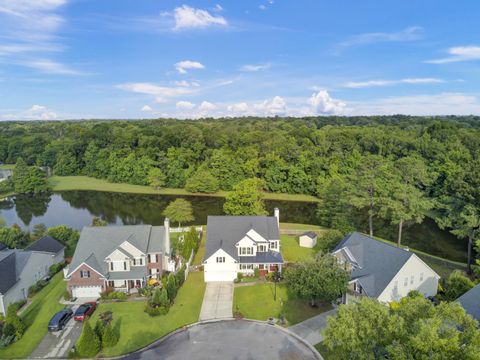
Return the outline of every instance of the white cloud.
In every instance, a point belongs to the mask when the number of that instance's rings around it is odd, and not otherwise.
[[[442,93],[438,94],[432,94],[409,96],[395,96],[383,98],[360,102],[349,102],[348,115],[382,115],[403,114],[424,116],[433,115],[447,115],[451,114],[460,115],[480,114],[480,104],[479,100],[475,95],[460,93]]]
[[[312,109],[315,114],[329,115],[340,114],[344,112],[346,107],[345,103],[339,100],[333,99],[326,90],[321,90],[316,93],[312,94],[308,102]]]
[[[374,43],[387,42],[397,42],[414,41],[422,38],[423,34],[423,28],[416,26],[412,26],[404,29],[398,32],[378,32],[366,33],[353,36],[337,45],[337,49],[345,48],[353,46],[365,45]]]
[[[198,108],[199,111],[202,112],[208,113],[212,111],[217,109],[217,107],[216,105],[212,103],[207,101],[203,101]]]
[[[176,108],[178,109],[185,110],[189,110],[194,108],[195,106],[196,105],[188,101],[180,101],[176,103]]]
[[[37,59],[39,60],[22,61],[18,63],[37,70],[38,70],[44,73],[62,75],[82,75],[82,72],[76,70],[71,68],[66,65],[51,60],[45,59]]]
[[[250,109],[249,105],[245,102],[239,102],[241,103],[237,103],[230,105],[228,105],[227,110],[232,113],[235,114],[239,114],[237,113],[244,114],[250,111]]]
[[[187,70],[194,69],[204,69],[204,65],[199,62],[195,61],[186,60],[178,62],[175,65],[176,70],[181,74],[186,74]]]
[[[3,120],[55,120],[59,119],[59,115],[56,112],[49,109],[45,106],[36,104],[30,107],[29,109],[21,111],[16,113],[8,114],[0,114],[0,119]]]
[[[436,78],[403,78],[405,79],[393,80],[372,80],[360,82],[348,82],[342,85],[343,87],[350,88],[358,88],[379,87],[388,86],[400,84],[428,84],[443,83],[444,80]]]
[[[197,28],[205,28],[214,25],[226,26],[227,22],[224,17],[218,15],[214,15],[210,14],[207,10],[193,8],[186,5],[175,8],[174,13],[175,23],[174,30],[179,30]]]
[[[189,81],[191,82],[184,80],[180,80],[182,81],[175,81],[174,84],[181,87],[198,87],[201,85],[198,82],[194,81]]]
[[[167,98],[176,97],[187,94],[189,94],[192,92],[190,89],[182,87],[171,87],[159,86],[154,84],[148,83],[127,83],[116,86],[122,90],[154,96],[157,103],[163,103],[167,101]]]
[[[212,10],[215,12],[222,12],[224,10],[222,6],[220,4],[216,4],[214,8]]]
[[[141,109],[142,112],[153,112],[153,109],[148,105],[144,105]]]
[[[263,64],[249,64],[245,65],[240,68],[241,71],[250,72],[255,72],[268,69],[272,66],[271,65],[270,63],[265,63]]]
[[[281,97],[280,96],[276,96],[271,100],[265,100],[263,103],[255,105],[255,109],[261,113],[265,114],[266,115],[285,115],[287,111],[287,108],[285,100]]]
[[[448,50],[449,57],[425,61],[428,63],[437,64],[443,64],[455,62],[470,61],[476,60],[480,60],[480,46],[460,46],[456,47],[453,47]]]

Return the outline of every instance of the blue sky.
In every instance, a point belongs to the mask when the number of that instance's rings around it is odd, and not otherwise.
[[[0,119],[152,118],[164,116],[187,118],[253,115],[361,115],[402,113],[419,115],[452,114],[480,114],[480,26],[478,22],[480,1],[414,0],[391,1],[369,0],[308,1],[266,0],[208,1],[116,0],[0,0]]]

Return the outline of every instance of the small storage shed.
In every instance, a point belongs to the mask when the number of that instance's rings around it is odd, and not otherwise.
[[[315,247],[315,246],[317,242],[317,235],[315,232],[311,231],[309,232],[307,232],[299,236],[299,245],[302,247],[311,248]]]

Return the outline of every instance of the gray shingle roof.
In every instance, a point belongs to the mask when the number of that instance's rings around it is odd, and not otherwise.
[[[479,284],[461,296],[457,300],[462,306],[468,314],[469,314],[476,320],[480,321],[480,284]]]
[[[4,244],[0,242],[0,251],[7,249],[7,246]]]
[[[5,250],[0,253],[0,293],[4,294],[6,292],[17,282],[31,255],[31,252],[20,250]]]
[[[311,238],[312,239],[316,238],[317,236],[317,234],[316,233],[312,231],[309,231],[304,233],[300,236],[307,236]]]
[[[238,258],[236,243],[246,236],[247,232],[252,229],[264,238],[268,240],[279,240],[280,238],[277,219],[275,217],[261,216],[208,216],[207,225],[206,250],[204,260],[208,259],[212,255],[218,250],[222,249],[235,259]]]
[[[356,232],[346,236],[336,247],[333,251],[336,251],[346,247],[356,260],[358,267],[354,267],[352,271],[352,279],[358,279],[368,296],[375,298],[379,296],[403,266],[413,255],[413,253],[397,247],[372,238],[366,235]]]
[[[130,267],[130,271],[126,271],[110,272],[108,276],[109,281],[110,280],[132,280],[141,279],[148,275],[147,267],[141,266]]]
[[[104,259],[124,242],[127,241],[145,254],[152,252],[163,252],[165,244],[165,228],[162,226],[140,225],[126,225],[124,226],[85,227],[82,230],[75,252],[72,262],[69,266],[70,271],[68,275],[80,265],[84,262],[97,271],[105,276],[107,271]]]
[[[267,252],[258,252],[257,251],[256,256],[239,256],[239,262],[242,263],[263,263],[282,264],[283,260],[282,256],[279,252],[269,251]]]
[[[56,254],[65,248],[65,246],[56,239],[50,236],[44,236],[28,246],[25,250],[49,252]]]

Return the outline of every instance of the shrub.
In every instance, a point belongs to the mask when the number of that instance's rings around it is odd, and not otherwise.
[[[258,278],[260,273],[258,268],[255,268],[254,271],[254,277]]]
[[[186,264],[182,265],[181,269],[177,272],[175,276],[176,284],[178,288],[184,283],[185,279],[185,274]]]
[[[77,349],[78,353],[84,357],[93,357],[99,352],[100,348],[100,339],[91,327],[90,323],[87,319],[84,323],[82,333],[77,343]]]
[[[149,316],[153,317],[161,315],[165,315],[168,313],[169,309],[169,307],[167,306],[162,306],[154,307],[152,306],[148,303],[147,302],[144,308],[144,312],[148,314]]]
[[[109,324],[112,320],[113,316],[113,313],[110,311],[106,311],[99,314],[99,318],[104,324],[105,325]]]
[[[159,287],[157,287],[154,291],[152,296],[150,300],[150,304],[155,307],[160,305],[161,303],[161,291]]]
[[[103,341],[103,337],[106,326],[106,324],[100,319],[98,319],[95,324],[94,331],[100,341]]]
[[[106,291],[101,293],[101,299],[104,300],[109,300],[126,301],[127,299],[127,294],[123,292],[115,291],[108,292]]]
[[[104,327],[103,335],[101,339],[103,348],[111,347],[115,345],[118,342],[119,338],[117,334],[111,324],[108,325]]]
[[[21,318],[17,314],[19,307],[19,303],[13,303],[15,304],[10,304],[7,310],[7,314],[5,322],[4,333],[8,336],[14,335],[16,340],[19,340],[23,335],[25,331],[26,327]]]
[[[451,273],[449,277],[446,281],[445,288],[445,298],[447,301],[451,301],[455,300],[469,290],[474,287],[474,283],[467,277],[463,275],[461,271],[456,270]]]
[[[58,263],[50,266],[49,271],[50,276],[52,276],[56,274],[60,271],[65,267],[65,263]]]
[[[341,231],[336,229],[332,229],[324,233],[322,237],[320,238],[318,243],[317,248],[324,253],[328,253],[329,252],[342,240],[344,236],[342,232]]]
[[[167,294],[170,301],[171,302],[173,302],[176,296],[177,292],[177,287],[175,279],[175,276],[172,274],[171,273],[168,277],[167,285],[166,290],[167,288]]]
[[[34,284],[29,287],[28,292],[28,296],[31,297],[32,297],[41,290],[48,284],[48,282],[44,280],[39,280]]]
[[[239,272],[237,274],[237,282],[241,282],[244,276],[243,273]]]

